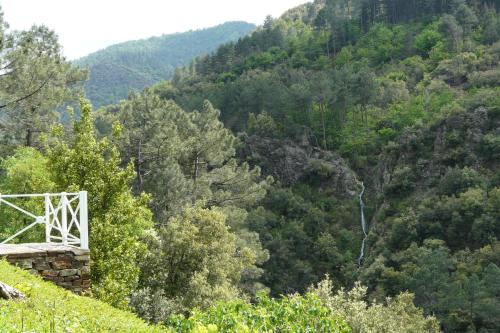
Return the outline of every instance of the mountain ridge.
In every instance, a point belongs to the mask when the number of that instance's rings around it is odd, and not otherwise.
[[[141,90],[147,86],[172,77],[177,67],[186,65],[196,57],[213,52],[220,45],[228,42],[235,41],[251,32],[255,28],[254,24],[241,21],[229,21],[213,27],[157,36],[114,44],[72,62],[81,67],[88,67],[90,74],[85,90],[87,96],[96,107],[112,104],[128,96],[129,92],[135,90]]]

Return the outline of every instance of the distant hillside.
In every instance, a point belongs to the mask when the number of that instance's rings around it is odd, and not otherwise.
[[[75,61],[78,65],[89,68],[90,72],[89,80],[86,86],[86,95],[96,107],[110,104],[127,97],[130,90],[141,90],[145,87],[161,80],[171,79],[176,67],[186,65],[196,57],[214,51],[219,45],[231,41],[235,41],[248,34],[256,27],[252,24],[244,22],[228,22],[211,28],[167,35],[117,44],[91,54]]]

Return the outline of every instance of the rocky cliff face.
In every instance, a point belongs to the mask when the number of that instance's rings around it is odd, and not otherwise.
[[[379,204],[383,205],[389,192],[399,197],[425,195],[428,191],[432,191],[441,177],[451,168],[468,166],[480,172],[498,169],[498,159],[488,160],[485,156],[492,153],[485,153],[484,149],[496,149],[487,146],[488,136],[498,136],[500,125],[500,117],[493,111],[489,111],[481,106],[470,111],[455,112],[429,126],[410,128],[394,142],[387,144],[372,167],[361,171],[359,176],[350,168],[347,162],[335,152],[325,151],[307,144],[302,144],[291,141],[254,136],[244,137],[244,144],[239,156],[250,163],[261,167],[263,175],[273,176],[276,181],[287,187],[293,186],[303,181],[313,185],[325,194],[332,195],[340,199],[352,198],[359,193],[361,179],[366,183],[368,196],[377,195]]]
[[[261,167],[263,175],[267,176],[269,175],[284,186],[292,186],[300,182],[305,181],[317,185],[320,191],[331,194],[339,198],[347,198],[354,197],[361,188],[355,174],[348,166],[345,160],[334,152],[326,151],[304,144],[299,144],[289,140],[283,140],[251,136],[244,139],[245,145],[240,153],[240,157],[248,162],[252,165],[257,165]]]
[[[495,133],[500,127],[499,119],[492,119],[485,107],[480,107],[468,112],[456,112],[427,128],[412,128],[400,136],[397,142],[387,145],[384,151],[380,156],[377,167],[371,171],[373,175],[373,186],[376,192],[382,194],[387,187],[399,182],[411,181],[417,184],[416,190],[423,190],[434,187],[436,181],[445,174],[448,168],[468,166],[478,170],[485,167],[492,169],[496,168],[482,157],[482,148],[485,136],[489,133]]]

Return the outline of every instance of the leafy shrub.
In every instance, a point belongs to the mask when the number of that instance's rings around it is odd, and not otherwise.
[[[416,307],[413,303],[413,295],[409,293],[403,293],[392,299],[387,297],[386,305],[375,303],[370,304],[365,301],[367,294],[367,288],[362,286],[358,283],[351,291],[345,291],[343,288],[334,295],[331,281],[327,278],[312,289],[312,292],[320,298],[331,312],[335,315],[344,318],[351,327],[353,333],[378,333],[387,332],[410,333],[435,333],[440,332],[438,321],[433,316],[425,317],[422,310]]]
[[[0,179],[0,193],[7,194],[30,193],[44,193],[51,192],[55,185],[47,176],[49,173],[47,165],[48,161],[41,153],[32,148],[18,148],[10,158],[6,159],[0,163],[1,172],[4,174]],[[3,240],[13,235],[21,229],[32,223],[31,219],[27,219],[25,214],[4,204],[0,208],[0,240]],[[11,198],[10,202],[28,211],[42,216],[44,204],[43,198]],[[44,228],[36,228],[17,237],[14,241],[25,242],[43,242],[45,239]]]
[[[414,44],[415,47],[420,54],[420,55],[424,57],[428,57],[431,51],[436,45],[444,40],[443,36],[437,31],[437,25],[434,24],[429,27],[421,32],[420,34],[416,36]]]
[[[385,186],[384,190],[387,195],[396,196],[402,196],[407,195],[410,191],[414,189],[416,185],[416,177],[413,170],[409,167],[405,166],[406,167],[399,167],[395,169],[393,173],[391,182]]]
[[[468,78],[471,85],[475,87],[493,87],[497,86],[500,81],[500,70],[498,69],[489,70],[480,72],[473,72],[468,75]]]
[[[480,144],[480,151],[483,157],[489,160],[495,160],[499,158],[500,158],[500,135],[499,135],[491,133],[484,136]]]
[[[255,305],[242,301],[235,301],[227,303],[221,303],[204,312],[195,311],[187,320],[180,316],[173,316],[166,323],[178,332],[297,332],[315,332],[348,333],[352,332],[348,325],[338,315],[334,315],[333,311],[324,305],[317,295],[309,293],[304,296],[295,295],[284,297],[280,299],[272,299],[263,294],[259,295]]]
[[[153,290],[163,290],[158,296],[151,295],[147,296],[169,303],[170,313],[186,312],[195,307],[204,309],[219,301],[229,301],[237,298],[239,294],[237,286],[243,270],[248,267],[254,259],[254,254],[246,248],[238,249],[235,235],[231,232],[226,224],[226,216],[221,209],[204,209],[199,206],[188,208],[180,215],[172,218],[163,226],[159,229],[157,239],[153,240],[150,248],[151,252],[142,268],[142,282],[144,286],[149,286]],[[143,302],[133,302],[138,312],[153,319],[157,316],[158,311],[167,311],[167,309],[157,309],[156,305],[144,306]],[[235,255],[239,250],[239,256]]]
[[[280,132],[276,123],[272,117],[266,112],[264,111],[256,116],[254,113],[250,113],[247,124],[247,130],[248,134],[274,138],[276,137],[280,137]]]
[[[158,323],[163,321],[173,313],[179,313],[180,311],[179,307],[173,300],[166,297],[163,291],[158,289],[144,288],[134,292],[130,300],[130,305],[134,310],[137,315],[149,322]]]
[[[314,179],[315,178],[326,178],[331,176],[334,172],[335,171],[332,165],[325,162],[321,160],[312,159],[308,164],[305,169],[305,172],[307,176]]]
[[[482,184],[482,179],[480,175],[473,169],[466,167],[463,169],[457,168],[449,169],[446,173],[442,178],[439,185],[439,190],[441,194],[447,195],[451,195],[460,193],[472,187],[479,186]]]

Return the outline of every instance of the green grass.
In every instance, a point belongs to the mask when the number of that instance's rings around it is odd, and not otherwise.
[[[28,298],[23,301],[10,301],[0,300],[0,332],[5,333],[38,332],[70,332],[74,333],[81,332],[89,333],[96,332],[146,332],[150,333],[161,332],[170,332],[167,328],[149,325],[131,313],[119,310],[92,298],[75,295],[23,270],[11,266],[4,261],[0,260],[0,281],[5,283],[23,292]]]

